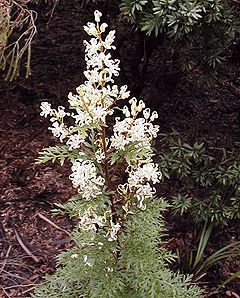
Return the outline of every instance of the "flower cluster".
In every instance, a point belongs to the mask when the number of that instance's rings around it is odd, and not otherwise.
[[[81,218],[79,224],[80,228],[81,228],[84,230],[95,232],[97,231],[97,227],[102,227],[105,225],[106,221],[106,216],[98,216],[93,208],[90,207],[86,210],[85,210],[84,214],[80,216]]]
[[[151,162],[144,164],[137,167],[137,169],[132,169],[129,174],[128,183],[129,187],[131,191],[135,190],[136,197],[138,202],[138,207],[143,210],[147,209],[143,199],[152,198],[156,191],[155,188],[150,185],[149,182],[151,182],[154,184],[158,183],[160,180],[162,175],[160,171],[158,170],[158,166],[155,164]]]
[[[70,146],[70,150],[80,148],[80,146],[85,140],[87,136],[85,130],[75,129],[77,127],[83,127],[106,123],[106,117],[113,114],[112,106],[119,100],[128,98],[131,92],[127,91],[127,86],[123,86],[119,89],[117,85],[108,84],[114,82],[113,77],[119,75],[119,60],[115,59],[111,59],[111,54],[106,51],[114,48],[113,43],[115,36],[115,30],[110,31],[104,40],[102,39],[101,35],[105,30],[108,25],[104,23],[100,26],[98,21],[97,24],[89,23],[83,29],[90,35],[95,36],[89,42],[84,41],[85,46],[87,69],[84,73],[87,80],[76,89],[77,93],[76,96],[70,92],[68,96],[69,100],[69,108],[75,111],[70,114],[65,112],[65,107],[58,107],[57,111],[51,108],[51,104],[47,102],[42,102],[40,107],[42,111],[41,111],[40,115],[46,117],[49,115],[51,116],[52,127],[49,128],[55,137],[59,137],[62,143],[65,138],[69,138],[66,144]],[[65,116],[70,116],[74,119],[75,127],[67,127],[63,121]],[[95,20],[100,20],[101,14],[100,12],[95,12]]]
[[[102,188],[104,184],[105,181],[103,177],[97,174],[96,168],[93,162],[86,160],[76,159],[78,160],[75,160],[72,166],[72,174],[70,175],[70,179],[71,179],[74,187],[78,188],[79,192],[81,193],[82,197],[88,200],[96,197],[102,193]]]
[[[151,148],[151,142],[153,138],[156,138],[159,127],[156,125],[151,124],[158,116],[156,112],[151,113],[149,108],[145,109],[145,105],[143,101],[140,101],[137,105],[137,101],[134,97],[128,101],[131,105],[131,109],[124,105],[123,112],[126,118],[122,120],[118,117],[116,119],[116,123],[113,128],[114,135],[111,138],[111,146],[117,150],[124,150],[128,144],[135,143],[137,147]],[[143,111],[143,118],[137,118],[138,114]]]
[[[59,138],[61,142],[69,135],[69,130],[63,121],[65,116],[69,116],[70,114],[65,112],[65,108],[61,106],[58,107],[58,110],[52,109],[51,104],[47,102],[42,102],[40,107],[42,111],[41,111],[40,115],[46,118],[48,115],[51,116],[50,120],[52,123],[52,127],[49,128],[49,130],[51,130],[54,136]]]
[[[114,84],[114,77],[119,75],[119,60],[112,58],[109,50],[114,49],[115,30],[111,31],[103,38],[107,27],[105,23],[100,24],[101,12],[95,11],[95,23],[89,23],[83,28],[92,38],[88,41],[84,41],[85,49],[86,67],[85,76],[87,80],[76,89],[77,94],[69,93],[68,100],[71,113],[65,112],[65,108],[60,106],[57,110],[53,109],[48,101],[41,104],[41,116],[45,117],[49,116],[52,123],[50,129],[54,135],[67,145],[68,150],[78,152],[78,156],[72,161],[71,173],[70,178],[73,185],[78,191],[85,203],[89,201],[91,207],[86,208],[80,215],[79,225],[81,229],[95,233],[101,228],[105,230],[105,235],[108,241],[115,241],[124,228],[124,218],[115,213],[115,201],[112,196],[113,192],[121,197],[118,202],[118,210],[120,205],[125,214],[133,214],[130,208],[137,207],[144,211],[147,205],[146,200],[152,198],[156,191],[152,184],[158,183],[161,178],[161,174],[152,159],[151,145],[153,138],[157,137],[159,126],[152,123],[158,116],[156,112],[151,112],[145,105],[143,101],[137,101],[134,97],[128,100],[129,106],[125,106],[121,109],[123,117],[116,117],[112,130],[112,135],[108,136],[106,129],[108,125],[108,116],[113,116],[118,101],[128,99],[130,94],[126,86],[119,87]],[[128,178],[124,179],[122,174],[117,176],[112,175],[119,164],[119,160],[113,161],[112,156],[121,151],[121,156]],[[146,152],[144,156],[132,158],[132,161],[124,162],[125,155],[127,155],[130,147],[133,152],[143,148]],[[98,206],[98,198],[103,195],[108,196],[103,216],[95,211],[100,212]],[[71,117],[73,125],[68,127],[64,120],[66,116]]]

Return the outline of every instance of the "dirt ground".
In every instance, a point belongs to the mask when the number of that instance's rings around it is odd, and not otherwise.
[[[0,78],[0,239],[0,297],[27,297],[37,284],[43,283],[44,274],[54,272],[56,264],[56,257],[60,250],[66,249],[72,246],[69,236],[73,223],[67,217],[59,216],[53,217],[51,211],[56,203],[67,201],[75,192],[68,179],[69,165],[62,167],[58,164],[36,165],[34,162],[42,148],[58,143],[48,130],[48,122],[39,116],[41,102],[46,100],[55,105],[67,105],[67,95],[83,81],[84,60],[84,50],[82,42],[86,35],[81,27],[92,19],[93,7],[88,7],[84,12],[74,0],[72,3],[57,7],[51,20],[49,17],[50,7],[38,6],[38,35],[33,44],[32,63],[32,75],[29,79],[24,78],[24,71],[15,82],[5,82]],[[121,19],[109,20],[111,28],[118,28],[116,44],[123,44],[117,54],[121,59],[123,71],[120,79],[122,84],[128,83],[132,92],[158,111],[161,133],[175,129],[188,140],[204,141],[208,146],[223,147],[227,150],[239,147],[240,135],[240,83],[239,52],[229,57],[220,70],[216,82],[210,87],[200,81],[200,73],[197,71],[181,78],[176,78],[177,85],[172,87],[173,77],[161,75],[162,64],[160,51],[157,47],[150,58],[143,85],[139,88],[135,73],[137,60],[134,60],[137,44],[134,34],[127,30]],[[220,263],[211,271],[207,279],[211,286],[239,270],[239,259]],[[175,225],[169,238],[171,243],[181,243],[192,228]],[[225,288],[222,293],[214,297],[240,297],[240,284],[238,279]],[[225,231],[226,237],[221,236],[219,241],[224,242],[233,236],[237,240],[240,234],[239,222],[234,222]]]

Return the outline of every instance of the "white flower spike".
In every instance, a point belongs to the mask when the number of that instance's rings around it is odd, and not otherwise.
[[[151,122],[158,118],[157,112],[145,107],[145,103],[134,98],[130,98],[130,93],[126,85],[119,87],[114,84],[114,78],[119,75],[119,59],[113,59],[109,51],[116,48],[113,44],[115,37],[115,31],[113,30],[106,34],[105,39],[103,34],[109,25],[101,22],[102,13],[96,10],[94,14],[95,23],[88,22],[84,29],[91,38],[84,42],[86,67],[84,74],[87,80],[76,88],[76,94],[69,93],[68,98],[70,113],[65,111],[65,107],[59,106],[55,111],[48,102],[42,102],[40,115],[44,117],[50,116],[52,126],[48,128],[68,149],[72,165],[71,170],[72,172],[69,177],[84,203],[84,210],[79,210],[79,227],[82,231],[89,232],[93,240],[99,229],[104,229],[104,234],[108,241],[116,241],[124,228],[124,219],[114,211],[116,207],[121,215],[121,210],[125,217],[133,215],[138,207],[142,212],[148,207],[147,202],[155,196],[156,190],[152,185],[158,183],[161,178],[161,173],[152,159],[152,140],[157,137],[159,127]],[[122,109],[116,107],[119,100],[129,101]],[[115,175],[118,163],[127,172]],[[83,259],[84,264],[89,267],[92,265],[86,254]],[[116,108],[122,112],[122,117],[113,117]],[[71,126],[66,125],[65,117],[70,117]],[[105,196],[107,201],[98,205]],[[115,202],[114,192],[119,200]],[[85,245],[95,245],[91,242]],[[104,245],[98,245],[99,250]],[[113,159],[119,155],[120,159]],[[106,130],[110,122],[111,126]]]

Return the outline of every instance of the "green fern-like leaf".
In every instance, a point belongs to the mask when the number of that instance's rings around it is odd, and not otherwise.
[[[49,161],[54,162],[57,160],[59,161],[62,166],[64,162],[67,159],[73,160],[79,156],[79,154],[78,150],[69,151],[69,147],[65,145],[62,146],[56,146],[44,148],[43,150],[39,152],[39,156],[36,160],[36,164],[39,164],[49,162]]]

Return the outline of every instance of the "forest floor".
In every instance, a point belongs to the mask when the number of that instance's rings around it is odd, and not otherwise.
[[[39,14],[37,22],[38,33],[33,45],[32,62],[32,75],[26,80],[23,72],[18,79],[13,82],[0,81],[0,228],[0,297],[28,297],[30,292],[43,280],[44,275],[55,270],[57,253],[73,245],[69,237],[74,222],[63,216],[52,216],[51,211],[57,203],[66,202],[75,192],[68,178],[70,171],[68,163],[62,167],[57,163],[53,164],[38,165],[34,164],[39,152],[42,148],[58,143],[48,130],[48,122],[40,117],[40,102],[49,100],[54,106],[67,105],[67,94],[83,82],[84,58],[84,50],[82,42],[86,35],[82,29],[83,25],[92,19],[93,8],[88,8],[85,12],[74,3],[56,7],[53,17],[49,19],[50,8],[38,6]],[[159,112],[160,132],[168,132],[175,128],[186,140],[203,142],[207,145],[230,150],[240,141],[240,63],[232,56],[223,64],[213,85],[209,86],[200,81],[200,73],[196,71],[176,81],[176,86],[171,85],[174,79],[163,75],[158,70],[163,68],[159,48],[155,49],[150,58],[143,85],[137,89],[136,66],[133,62],[137,49],[137,43],[134,36],[118,18],[110,22],[111,29],[117,28],[117,36],[127,35],[119,54],[124,72],[121,78],[123,84],[128,83],[130,90]],[[208,283],[215,284],[239,270],[240,259],[223,262],[208,275]],[[240,292],[239,278],[214,297],[239,297]],[[236,240],[240,240],[239,223],[235,223],[226,228],[220,240],[222,244],[232,237]],[[180,243],[189,227],[182,228],[176,224],[170,242]],[[117,37],[116,43],[120,43],[121,38]]]

